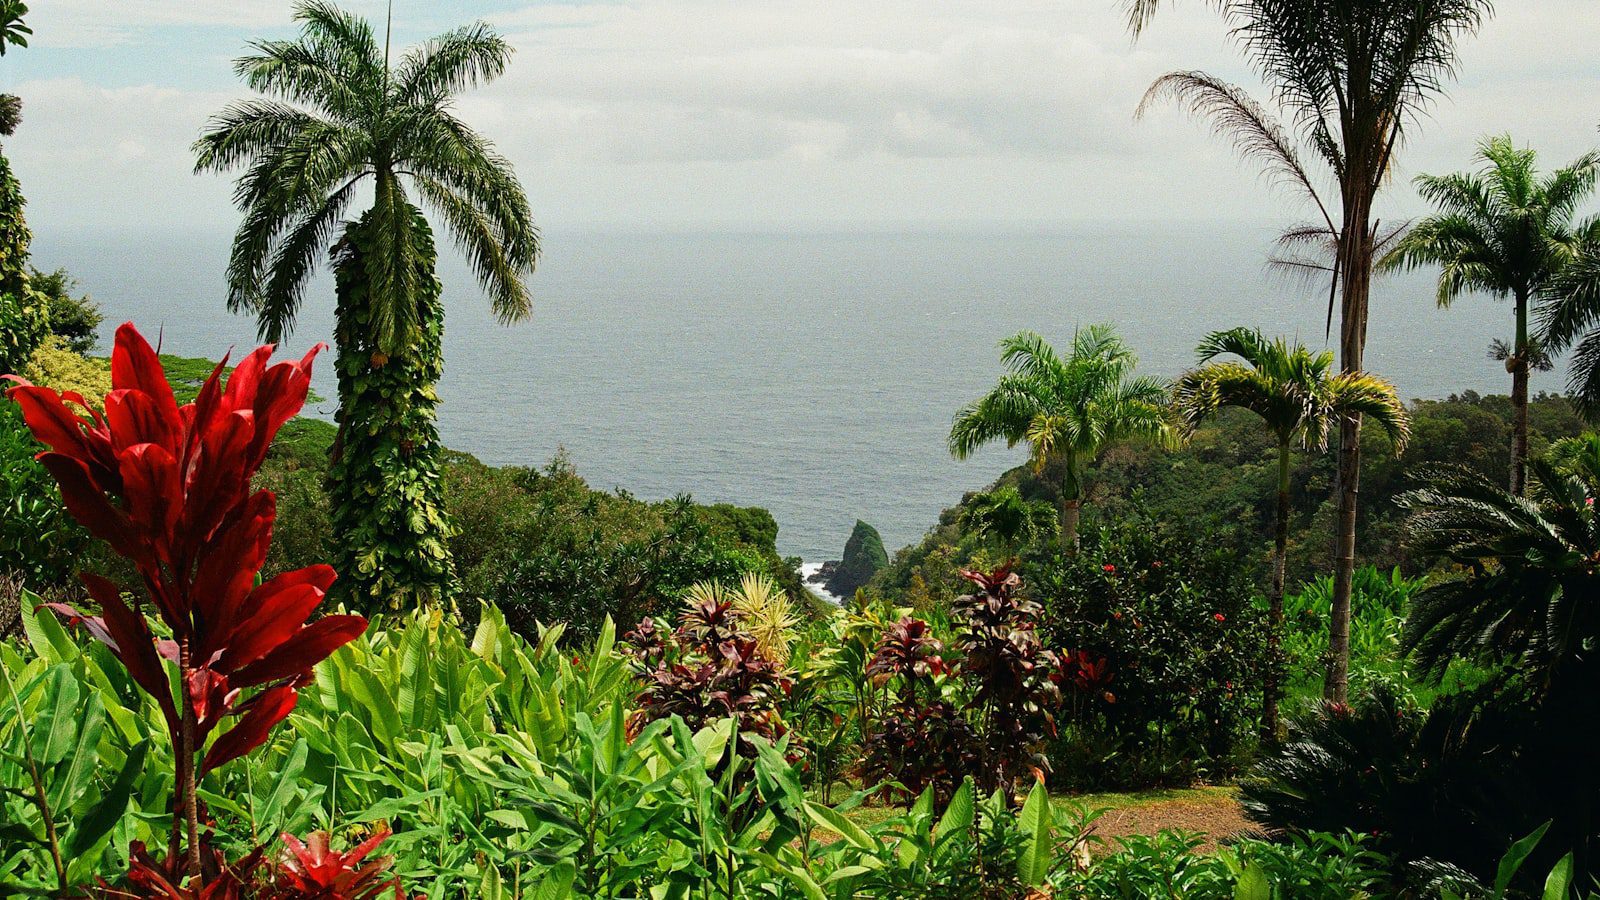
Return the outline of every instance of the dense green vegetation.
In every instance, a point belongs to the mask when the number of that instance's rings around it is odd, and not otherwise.
[[[495,467],[441,447],[434,422],[444,323],[428,207],[463,248],[502,320],[524,317],[539,237],[509,164],[451,112],[452,96],[502,73],[511,48],[485,24],[454,30],[391,61],[369,24],[321,0],[298,4],[299,40],[258,42],[236,68],[261,97],[225,109],[197,145],[200,170],[243,169],[228,298],[274,340],[291,330],[318,256],[333,242],[339,408],[334,424],[299,417],[319,352],[272,365],[270,345],[222,365],[160,356],[132,324],[118,328],[110,362],[88,358],[100,313],[65,273],[30,270],[21,190],[0,155],[0,367],[23,375],[0,406],[0,890],[18,896],[246,900],[425,898],[1176,898],[1595,898],[1600,876],[1600,780],[1592,761],[1600,709],[1600,438],[1579,417],[1600,407],[1600,227],[1575,209],[1600,176],[1595,155],[1539,180],[1533,153],[1500,138],[1483,145],[1484,173],[1419,180],[1441,215],[1379,235],[1373,209],[1401,139],[1454,70],[1456,45],[1489,13],[1484,0],[1299,0],[1216,4],[1290,125],[1232,85],[1193,71],[1160,78],[1146,99],[1175,98],[1307,197],[1320,220],[1285,236],[1301,267],[1326,273],[1341,332],[1338,359],[1237,327],[1202,339],[1196,368],[1171,384],[1138,374],[1135,354],[1108,325],[1081,328],[1063,353],[1029,331],[1003,341],[999,382],[955,415],[947,446],[959,458],[988,443],[1029,444],[1030,461],[948,511],[922,541],[889,559],[875,530],[859,521],[832,584],[854,597],[837,608],[805,592],[765,510],[593,491],[561,456],[542,467]],[[1440,303],[1468,289],[1514,300],[1515,339],[1503,347],[1513,395],[1411,402],[1362,367],[1373,260],[1440,267]],[[1231,783],[1260,835],[1168,831],[1102,841],[1099,811],[1063,801],[1063,794]],[[1528,397],[1528,372],[1570,345],[1572,395]],[[0,48],[27,46],[26,5],[0,0]],[[344,223],[355,184],[371,179],[373,207]],[[16,127],[18,102],[0,97],[0,134]],[[1129,4],[1136,34],[1160,3]]]

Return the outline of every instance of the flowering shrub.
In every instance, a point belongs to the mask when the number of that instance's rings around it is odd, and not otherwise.
[[[265,743],[271,729],[288,715],[316,663],[366,630],[366,619],[338,614],[307,624],[336,575],[328,565],[311,566],[256,584],[270,544],[276,508],[273,493],[251,490],[251,481],[278,429],[301,409],[308,390],[316,346],[301,361],[267,366],[273,347],[264,345],[243,359],[223,386],[220,363],[192,402],[179,408],[156,353],[130,323],[117,330],[112,360],[112,391],[104,397],[103,415],[79,395],[21,383],[9,391],[37,440],[49,448],[38,457],[57,482],[69,514],[133,565],[142,582],[135,591],[93,574],[82,577],[101,614],[92,616],[66,604],[50,604],[107,646],[160,708],[176,755],[174,822],[166,873],[200,875],[203,863],[195,785],[201,776]],[[174,865],[186,825],[187,864]],[[176,697],[168,668],[176,669]]]
[[[1260,709],[1260,680],[1265,651],[1263,615],[1258,611],[1248,571],[1232,555],[1198,546],[1187,536],[1171,534],[1137,520],[1087,529],[1078,555],[1031,558],[1025,571],[1037,597],[1044,603],[1040,628],[1050,646],[1066,647],[1066,705],[1060,737],[1049,750],[1060,780],[1071,787],[1091,790],[1129,788],[1186,781],[1198,775],[1223,775],[1233,768],[1238,751],[1250,741]]]

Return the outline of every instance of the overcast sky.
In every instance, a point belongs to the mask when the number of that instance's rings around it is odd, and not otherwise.
[[[532,4],[510,0],[396,0],[396,41],[409,43],[477,17],[495,23],[518,49],[507,77],[460,100],[459,111],[512,158],[545,228],[803,229],[970,226],[1031,228],[1095,221],[1273,221],[1299,218],[1294,203],[1268,187],[1203,128],[1169,107],[1136,122],[1132,111],[1151,80],[1167,70],[1199,67],[1258,88],[1207,3],[1173,0],[1138,44],[1131,43],[1115,0],[637,0]],[[253,37],[290,37],[289,4],[278,0],[38,0],[28,18],[35,40],[0,59],[0,88],[23,96],[25,123],[5,148],[23,181],[36,230],[233,228],[229,178],[192,175],[190,146],[209,114],[243,94],[228,65]],[[1461,78],[1405,147],[1389,214],[1416,211],[1405,184],[1416,172],[1461,169],[1484,134],[1509,131],[1557,164],[1600,143],[1600,5],[1593,0],[1501,0],[1497,16],[1464,48]],[[380,20],[381,0],[347,0],[347,7]]]

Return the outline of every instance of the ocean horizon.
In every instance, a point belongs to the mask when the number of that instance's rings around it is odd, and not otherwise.
[[[447,315],[439,429],[446,444],[495,465],[543,465],[563,451],[592,486],[656,499],[691,493],[697,500],[766,507],[778,518],[780,552],[810,561],[837,558],[857,518],[878,527],[890,551],[916,540],[965,492],[982,488],[1023,458],[1021,450],[989,449],[962,463],[948,456],[943,439],[955,410],[984,391],[1000,372],[996,342],[1024,328],[1064,344],[1078,325],[1112,322],[1141,356],[1141,371],[1170,378],[1186,368],[1204,331],[1244,324],[1324,347],[1327,293],[1267,272],[1275,225],[1065,226],[1049,228],[723,232],[547,228],[544,260],[530,283],[536,309],[528,323],[498,326],[460,257],[442,239],[440,261]],[[124,320],[161,335],[166,352],[213,358],[255,346],[254,322],[226,311],[222,277],[231,234],[73,234],[54,229],[34,241],[34,264],[45,270],[65,266],[106,313],[102,341]],[[1380,280],[1374,288],[1366,367],[1394,382],[1405,398],[1432,398],[1460,392],[1508,393],[1509,377],[1487,354],[1489,340],[1511,334],[1510,305],[1471,295],[1446,311],[1434,308],[1432,275],[1425,272]],[[332,285],[325,272],[310,289],[297,329],[285,349],[296,352],[332,334]],[[331,356],[318,369],[315,388],[327,399],[307,413],[331,418],[334,393]],[[1565,376],[1559,371],[1535,376],[1533,390],[1559,391]]]

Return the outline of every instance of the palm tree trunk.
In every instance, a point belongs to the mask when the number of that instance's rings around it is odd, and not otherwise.
[[[1081,513],[1081,499],[1076,497],[1063,497],[1061,505],[1060,526],[1061,544],[1064,551],[1070,555],[1075,555],[1079,548],[1079,528]]]
[[[1267,744],[1276,742],[1278,734],[1278,704],[1282,681],[1281,636],[1282,628],[1288,522],[1290,507],[1290,441],[1285,437],[1279,441],[1277,501],[1275,520],[1271,593],[1269,599],[1269,607],[1267,645],[1268,649],[1264,682],[1262,738]]]
[[[1525,489],[1528,436],[1529,349],[1527,295],[1519,291],[1515,297],[1516,337],[1513,353],[1507,363],[1513,377],[1512,397],[1513,419],[1510,471],[1510,490],[1513,494],[1522,495]]]
[[[1337,488],[1334,586],[1330,614],[1330,659],[1324,685],[1324,698],[1332,702],[1348,702],[1351,609],[1361,457],[1360,451],[1361,415],[1345,416],[1341,422]],[[1340,242],[1339,267],[1344,276],[1341,304],[1341,370],[1347,373],[1362,371],[1373,255],[1370,227],[1370,193],[1359,186],[1346,192],[1345,223]]]

